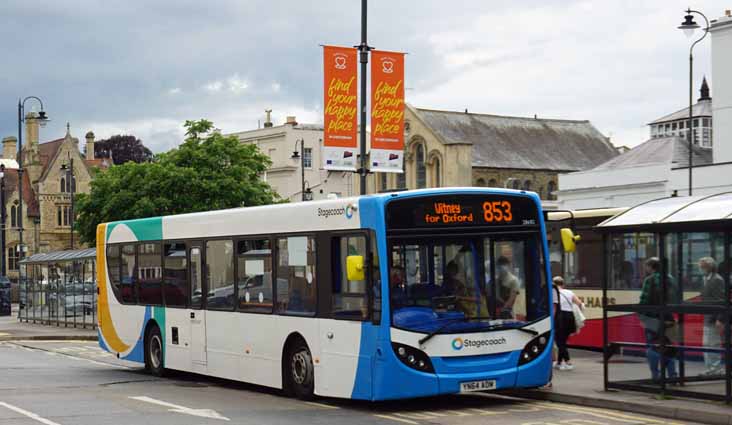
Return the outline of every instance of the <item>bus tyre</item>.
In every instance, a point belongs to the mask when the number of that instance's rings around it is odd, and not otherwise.
[[[155,376],[161,377],[164,372],[163,345],[161,333],[157,326],[154,326],[148,331],[145,343],[145,366],[148,371]]]
[[[288,368],[290,389],[297,398],[306,400],[314,398],[314,368],[311,354],[306,344],[302,341],[296,343],[290,351],[289,356]]]

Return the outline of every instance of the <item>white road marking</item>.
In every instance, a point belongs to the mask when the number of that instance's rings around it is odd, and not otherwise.
[[[8,409],[16,412],[43,424],[48,425],[59,425],[59,424],[50,420],[44,418],[32,412],[23,409],[13,405],[0,401],[0,406],[6,407]]]
[[[321,403],[313,402],[305,402],[305,404],[306,404],[318,407],[330,409],[340,409],[339,407]]]
[[[399,418],[394,416],[388,415],[375,414],[374,416],[377,417],[394,421],[411,424],[412,425],[419,425],[419,423],[418,422],[406,419]]]
[[[221,420],[230,421],[230,419],[221,415],[216,411],[209,409],[194,409],[170,403],[145,396],[131,396],[128,398],[157,405],[168,407],[168,411],[172,412],[185,414],[195,416]]]

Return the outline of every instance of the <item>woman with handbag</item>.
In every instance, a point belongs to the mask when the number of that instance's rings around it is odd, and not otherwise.
[[[570,356],[567,347],[567,341],[570,335],[579,331],[575,318],[575,314],[573,310],[573,304],[582,309],[582,303],[576,295],[570,290],[564,288],[564,279],[560,276],[553,277],[554,289],[555,319],[555,336],[558,349],[558,355],[555,367],[563,371],[573,370],[574,368],[570,361]]]

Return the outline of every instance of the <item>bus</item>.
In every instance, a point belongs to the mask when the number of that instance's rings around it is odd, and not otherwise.
[[[622,207],[563,211],[547,211],[547,235],[550,253],[550,268],[553,276],[562,276],[565,280],[565,287],[572,290],[584,304],[585,325],[580,332],[571,336],[568,341],[568,345],[578,348],[601,349],[603,345],[603,307],[602,303],[603,263],[604,253],[602,235],[594,229],[600,223],[629,209]],[[565,252],[561,243],[560,230],[569,227],[580,237],[574,252]],[[631,297],[639,295],[628,291],[626,295]],[[617,299],[613,298],[608,301],[614,303]]]
[[[606,249],[603,245],[603,237],[597,226],[603,222],[628,211],[628,207],[617,207],[566,211],[547,212],[548,243],[550,247],[550,266],[553,276],[562,275],[565,280],[565,287],[572,290],[584,304],[585,324],[581,331],[571,336],[568,341],[571,347],[599,350],[603,348],[603,311],[602,294],[604,258],[610,251],[624,252],[625,258],[612,266],[613,272],[613,285],[607,299],[608,305],[625,305],[638,303],[644,274],[642,259],[645,252],[655,251],[657,247],[654,239],[642,234],[627,237],[620,243],[614,240]],[[631,312],[608,311],[608,329],[612,332],[622,332],[627,341],[639,343],[646,341],[636,314]],[[699,288],[702,276],[692,263],[683,265],[696,285],[686,284],[682,299],[691,302],[700,296]],[[562,249],[560,230],[570,226],[580,238],[574,252],[566,252]],[[688,337],[694,343],[700,342],[701,324],[696,316],[685,322]],[[704,241],[695,241],[696,235],[692,233],[686,242],[690,250],[700,257],[710,253],[705,250]]]
[[[372,400],[407,398],[476,391],[539,387],[550,380],[553,334],[548,249],[541,202],[535,193],[514,190],[471,188],[442,188],[224,210],[104,223],[97,227],[99,345],[121,359],[142,363],[151,374],[162,375],[168,368],[282,389],[288,395],[306,399],[319,396]]]

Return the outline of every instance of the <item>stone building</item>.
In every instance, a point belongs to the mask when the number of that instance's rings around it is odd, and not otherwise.
[[[89,193],[94,168],[106,168],[110,165],[107,159],[94,159],[94,135],[91,131],[86,134],[86,157],[80,153],[78,138],[72,137],[68,124],[66,135],[62,138],[39,144],[39,122],[36,114],[32,112],[26,115],[26,130],[21,154],[23,163],[22,185],[23,205],[20,211],[17,170],[6,170],[4,179],[6,216],[5,228],[6,236],[6,248],[4,253],[6,257],[7,273],[11,280],[18,280],[18,262],[21,257],[19,243],[21,215],[22,219],[24,254],[28,256],[37,253],[71,249],[71,213],[72,193]],[[18,150],[16,137],[5,137],[3,141],[3,158],[17,160]],[[73,248],[82,248],[75,233]],[[72,178],[68,178],[67,169],[73,164]]]
[[[262,177],[282,198],[293,202],[303,200],[303,176],[307,196],[311,199],[323,199],[331,195],[341,197],[352,196],[354,174],[349,172],[331,171],[322,169],[323,124],[298,123],[293,116],[288,117],[283,125],[272,125],[269,110],[263,128],[233,133],[244,144],[255,144],[261,152],[271,158],[272,164]],[[293,152],[297,152],[297,157],[293,158]]]
[[[407,105],[405,109],[405,174],[375,173],[370,176],[368,191],[381,191],[450,186],[470,186],[503,187],[536,191],[545,200],[555,199],[559,173],[590,169],[618,155],[611,143],[588,121],[563,120],[504,116],[424,109]]]

